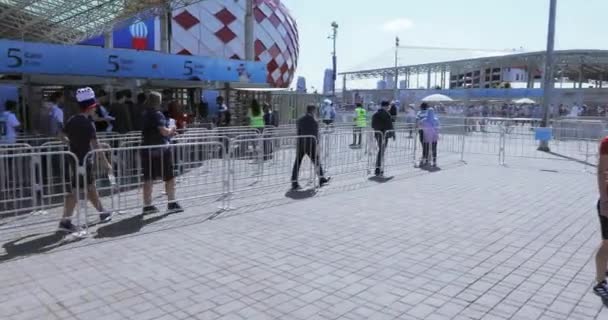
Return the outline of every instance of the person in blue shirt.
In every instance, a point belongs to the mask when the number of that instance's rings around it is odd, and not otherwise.
[[[149,147],[141,150],[141,160],[144,184],[143,189],[144,206],[143,213],[144,215],[156,213],[159,211],[152,203],[152,196],[154,180],[162,178],[165,183],[165,189],[168,199],[168,213],[176,213],[184,211],[176,201],[176,184],[172,153],[170,148],[170,138],[178,134],[175,127],[169,128],[168,121],[160,110],[162,103],[162,95],[157,92],[150,92],[146,101],[146,107],[143,117],[142,140],[142,146],[147,146]]]
[[[334,123],[336,115],[336,113],[335,109],[331,100],[328,99],[324,100],[324,101],[320,111],[321,118],[323,122],[326,126],[326,128],[328,128]]]
[[[420,143],[424,151],[424,133],[421,127],[421,121],[425,118],[426,118],[429,107],[427,103],[423,102],[420,106],[420,111],[417,113],[416,118],[416,122],[418,130],[418,134]],[[421,162],[421,167],[423,164],[423,162]],[[423,155],[423,160],[424,158],[424,153]]]
[[[428,166],[432,160],[432,166],[435,167],[437,166],[437,147],[439,136],[439,129],[440,123],[437,117],[433,108],[428,108],[426,115],[420,122],[420,127],[424,137],[423,142],[423,157],[420,166]]]

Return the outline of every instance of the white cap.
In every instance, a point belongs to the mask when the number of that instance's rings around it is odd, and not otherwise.
[[[76,98],[78,102],[83,102],[95,99],[95,94],[93,90],[89,87],[85,87],[85,88],[78,89],[76,92]]]

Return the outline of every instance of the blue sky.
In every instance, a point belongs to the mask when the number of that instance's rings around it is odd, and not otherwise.
[[[331,40],[326,38],[331,32],[330,23],[335,20],[340,24],[337,47],[339,71],[368,68],[376,68],[394,64],[394,38],[399,35],[402,45],[435,46],[454,48],[506,49],[523,47],[525,51],[545,50],[549,0],[377,0],[373,1],[351,0],[282,0],[291,11],[298,23],[300,39],[300,57],[297,74],[306,77],[308,87],[322,88],[323,70],[331,66]],[[608,0],[558,0],[556,49],[608,49],[608,25],[603,21],[608,9]],[[400,65],[464,58],[492,54],[479,52],[416,50],[400,50]]]

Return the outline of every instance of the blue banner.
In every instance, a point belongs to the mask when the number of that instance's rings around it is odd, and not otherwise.
[[[198,81],[203,80],[211,81],[251,83],[261,84],[266,82],[267,69],[264,63],[195,56],[173,55],[149,51],[138,51],[123,49],[107,49],[89,46],[69,45],[58,45],[4,40],[0,40],[0,73],[62,75],[149,79],[184,80]]]

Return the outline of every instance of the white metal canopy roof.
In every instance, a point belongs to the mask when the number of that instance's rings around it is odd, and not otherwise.
[[[198,2],[203,0],[0,0],[0,38],[4,38],[31,41],[39,41],[72,44],[109,31],[133,17],[144,17],[159,14]]]

